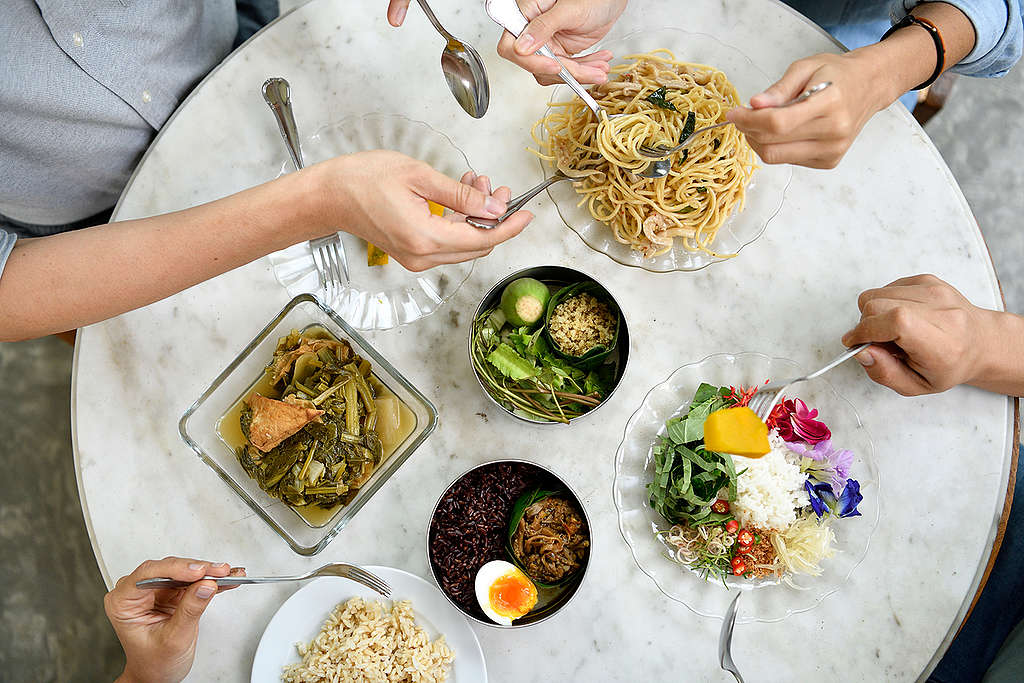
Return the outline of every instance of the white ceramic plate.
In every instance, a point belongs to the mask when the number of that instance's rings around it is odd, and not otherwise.
[[[440,266],[418,273],[408,271],[392,258],[387,265],[371,267],[366,263],[366,242],[341,230],[339,234],[349,275],[349,283],[330,298],[322,285],[307,241],[269,255],[276,278],[292,297],[305,293],[314,293],[353,327],[362,330],[382,330],[413,322],[434,312],[452,297],[473,270],[473,261]],[[372,114],[345,119],[323,127],[302,140],[302,152],[307,166],[341,155],[379,149],[394,150],[427,163],[445,175],[458,179],[471,168],[464,154],[449,138],[426,124],[399,115]],[[280,174],[292,172],[291,161],[282,161]]]
[[[650,52],[661,47],[672,51],[678,60],[709,65],[723,71],[736,88],[743,103],[773,82],[740,50],[706,34],[692,33],[677,28],[662,28],[634,32],[620,39],[598,45],[594,49],[609,49],[617,56],[612,65],[624,62],[622,56]],[[703,252],[688,252],[678,239],[673,249],[662,255],[646,259],[627,245],[617,242],[608,226],[592,217],[586,205],[579,206],[580,197],[569,182],[553,184],[548,191],[566,225],[578,234],[588,246],[621,264],[654,272],[695,271],[714,263],[732,260],[713,257]],[[721,226],[711,246],[717,253],[728,254],[737,253],[761,236],[769,223],[781,210],[792,174],[790,165],[767,165],[759,161],[747,188],[744,209],[734,212]],[[567,86],[558,86],[553,92],[550,102],[564,102],[575,96]],[[541,161],[545,173],[551,173],[547,162]]]
[[[283,666],[302,661],[294,645],[299,642],[309,642],[317,635],[326,619],[335,606],[353,597],[383,601],[387,608],[391,604],[375,592],[357,583],[342,578],[324,577],[305,585],[284,602],[271,619],[261,638],[254,658],[251,683],[280,683]],[[487,675],[483,653],[478,640],[466,619],[450,604],[437,588],[417,576],[395,568],[368,565],[366,569],[386,581],[391,587],[393,600],[411,599],[417,624],[423,627],[432,641],[443,634],[447,643],[456,653],[448,683],[487,683]]]
[[[749,593],[740,604],[738,622],[773,622],[813,608],[825,598],[839,590],[866,555],[870,538],[879,520],[879,475],[874,462],[872,440],[852,404],[840,395],[830,383],[820,378],[797,385],[793,394],[815,409],[832,431],[834,445],[855,452],[850,476],[859,481],[864,498],[859,507],[862,516],[836,520],[832,526],[836,537],[835,556],[822,561],[823,574],[817,577],[793,576],[801,591],[776,581],[752,581],[730,577],[727,588],[719,581],[705,581],[695,572],[669,558],[666,547],[655,534],[671,526],[650,507],[646,486],[653,477],[652,449],[667,420],[685,411],[701,381],[718,386],[748,386],[764,383],[766,379],[781,380],[806,375],[794,361],[754,353],[722,354],[677,368],[667,380],[653,387],[628,422],[616,455],[613,491],[621,533],[641,570],[650,577],[666,596],[683,604],[699,615],[721,619],[738,589]]]

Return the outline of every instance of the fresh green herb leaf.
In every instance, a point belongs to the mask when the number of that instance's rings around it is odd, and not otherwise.
[[[695,112],[689,110],[683,128],[678,141],[678,145],[682,143],[692,135],[695,129],[696,120],[695,119]]]
[[[667,91],[666,87],[662,86],[645,98],[646,100],[663,109],[674,111],[678,111],[674,105],[666,99]]]
[[[504,343],[502,343],[487,356],[487,360],[504,375],[514,380],[521,380],[536,376],[537,368],[528,360],[517,353],[515,349]]]

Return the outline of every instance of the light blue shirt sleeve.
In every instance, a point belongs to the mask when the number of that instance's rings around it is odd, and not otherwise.
[[[1020,59],[1024,45],[1024,24],[1022,20],[1022,7],[1024,0],[940,0],[956,7],[968,17],[974,26],[976,38],[974,49],[958,64],[952,67],[951,71],[964,75],[980,77],[997,77],[1005,75]],[[916,0],[900,0],[893,9],[893,21],[898,21],[920,3]]]
[[[17,238],[16,234],[0,229],[0,277],[1,277],[7,261],[10,254],[13,250]]]

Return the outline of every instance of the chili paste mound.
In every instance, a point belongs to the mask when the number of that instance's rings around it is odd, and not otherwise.
[[[557,583],[574,574],[582,565],[590,545],[589,531],[583,518],[572,502],[561,496],[549,496],[533,503],[526,508],[512,536],[512,550],[528,575],[538,581],[551,584]]]

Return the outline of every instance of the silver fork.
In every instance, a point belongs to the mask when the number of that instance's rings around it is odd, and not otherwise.
[[[772,410],[788,389],[794,384],[816,378],[847,360],[868,347],[871,343],[864,343],[847,350],[818,370],[802,377],[781,382],[768,382],[758,390],[748,403],[749,407],[765,422]]]
[[[699,136],[708,131],[730,124],[729,120],[697,129],[681,143],[671,148],[657,147],[642,145],[637,149],[643,155],[650,158],[662,158],[688,148],[696,141]],[[815,85],[807,89],[800,95],[776,108],[788,107],[799,103],[830,86],[833,82],[827,81]]]
[[[262,584],[304,580],[327,576],[335,576],[352,580],[365,586],[385,597],[390,597],[391,590],[387,583],[375,575],[358,566],[344,563],[331,563],[306,573],[292,576],[250,577],[242,576],[215,577],[205,576],[202,580],[215,580],[218,587],[228,587],[253,584]],[[195,583],[160,577],[141,580],[136,583],[136,587],[146,589],[171,588],[185,588]]]
[[[338,233],[308,241],[317,271],[320,288],[325,292],[328,304],[332,304],[335,296],[349,280],[347,262],[344,253],[340,248],[340,241]],[[301,170],[304,166],[299,138],[290,100],[290,86],[284,78],[274,77],[266,80],[262,87],[263,97],[274,114],[291,159],[296,170]]]
[[[737,613],[737,604],[744,591],[739,591],[729,607],[724,617],[722,628],[720,632],[719,647],[719,655],[720,667],[724,670],[732,673],[738,683],[743,683],[743,679],[731,656],[731,649],[732,639]]]

